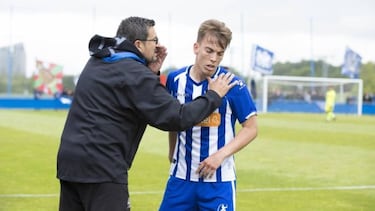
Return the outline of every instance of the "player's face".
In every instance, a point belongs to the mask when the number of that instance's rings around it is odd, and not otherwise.
[[[218,40],[215,36],[207,35],[202,39],[203,40],[199,43],[195,43],[194,46],[194,52],[196,56],[195,64],[195,68],[196,68],[202,73],[204,77],[211,76],[215,73],[217,67],[223,59],[225,51],[219,44]]]

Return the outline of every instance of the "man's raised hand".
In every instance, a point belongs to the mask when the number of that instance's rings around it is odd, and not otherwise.
[[[209,77],[207,77],[207,78],[209,85],[209,90],[213,90],[214,91],[221,97],[225,96],[228,91],[233,87],[238,84],[238,80],[231,82],[233,80],[234,76],[235,75],[229,72],[225,74],[223,73],[219,75],[219,76],[214,79],[212,79]]]

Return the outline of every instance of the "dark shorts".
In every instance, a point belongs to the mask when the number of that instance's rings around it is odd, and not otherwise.
[[[59,210],[62,211],[126,211],[130,211],[130,206],[128,188],[127,184],[107,183],[77,183],[64,181],[60,181],[61,188],[60,193],[60,197]]]

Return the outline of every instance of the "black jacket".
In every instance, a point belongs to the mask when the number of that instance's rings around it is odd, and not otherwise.
[[[127,172],[132,163],[147,124],[163,130],[180,131],[191,127],[201,121],[218,107],[221,103],[221,99],[214,91],[210,91],[189,104],[181,105],[178,100],[172,97],[160,83],[158,76],[149,69],[141,53],[127,40],[94,36],[90,41],[89,46],[91,57],[82,71],[75,90],[73,101],[66,120],[57,157],[57,177],[62,180],[74,182],[89,183],[111,182],[118,183],[127,183]],[[121,58],[117,56],[125,52],[129,53],[134,56]]]

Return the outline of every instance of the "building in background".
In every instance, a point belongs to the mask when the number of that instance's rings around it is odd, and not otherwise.
[[[23,43],[18,43],[11,46],[6,46],[0,47],[0,74],[3,78],[3,76],[8,76],[8,74],[25,76],[26,72],[26,55],[24,45]]]

